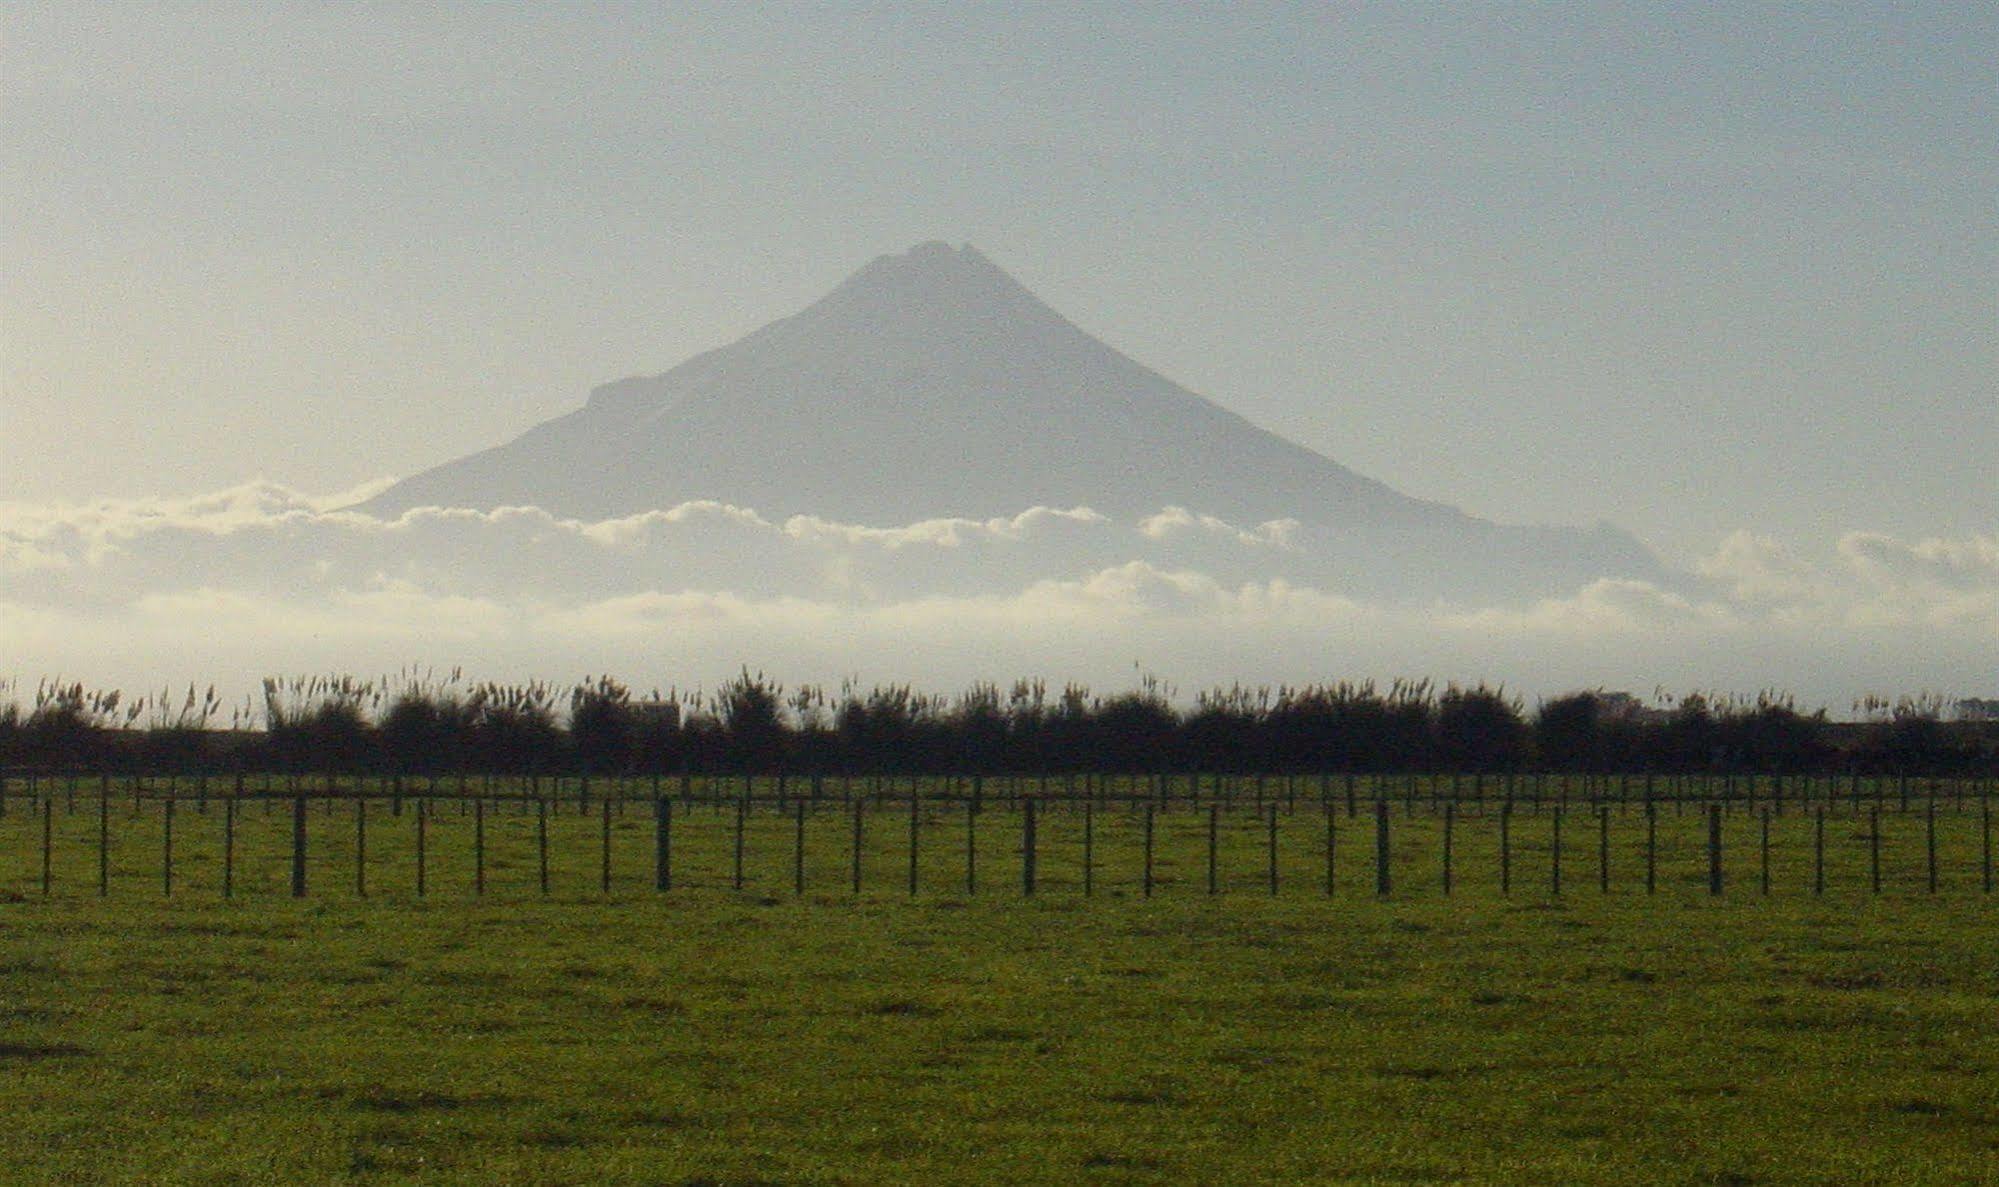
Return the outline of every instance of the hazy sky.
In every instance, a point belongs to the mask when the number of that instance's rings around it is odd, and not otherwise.
[[[1616,521],[1681,560],[1741,527],[1820,544],[1855,529],[1952,537],[1999,526],[1999,8],[1966,3],[1798,10],[1758,4],[1663,14],[1654,6],[1092,7],[692,8],[8,4],[0,13],[0,380],[0,500],[205,491],[260,475],[318,491],[412,470],[498,441],[581,402],[592,384],[667,367],[797,309],[871,257],[932,238],[972,242],[1083,327],[1193,389],[1370,475],[1499,520]]]

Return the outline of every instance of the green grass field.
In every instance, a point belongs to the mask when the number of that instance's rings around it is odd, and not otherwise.
[[[865,818],[862,895],[851,894],[851,818],[833,809],[807,822],[807,894],[793,894],[795,820],[756,812],[744,832],[744,890],[734,891],[734,811],[701,809],[676,818],[673,892],[652,891],[652,819],[637,806],[612,822],[613,894],[600,894],[602,820],[568,813],[550,819],[552,896],[539,895],[533,814],[488,813],[486,895],[473,895],[472,818],[442,803],[427,820],[427,897],[414,897],[414,814],[369,808],[366,901],[356,897],[352,808],[312,808],[311,898],[288,897],[290,816],[247,804],[239,815],[234,900],[219,898],[220,806],[177,808],[174,896],[162,895],[163,810],[114,807],[111,896],[97,898],[95,801],[52,812],[53,894],[40,895],[40,819],[17,804],[0,826],[0,1121],[12,1180],[248,1182],[431,1179],[477,1182],[1362,1182],[1969,1183],[1999,1181],[1999,898],[1980,891],[1977,812],[1939,812],[1940,893],[1926,893],[1924,817],[1884,820],[1884,894],[1869,893],[1865,821],[1828,823],[1828,894],[1810,894],[1810,824],[1794,812],[1772,826],[1773,894],[1760,895],[1757,821],[1728,820],[1728,893],[1709,897],[1700,818],[1661,816],[1659,893],[1646,896],[1639,875],[1642,816],[1613,817],[1611,894],[1598,891],[1596,821],[1572,815],[1564,833],[1565,894],[1551,894],[1548,816],[1515,819],[1512,896],[1498,895],[1494,822],[1459,820],[1452,896],[1440,888],[1441,822],[1423,814],[1393,818],[1395,895],[1374,898],[1371,820],[1338,817],[1338,886],[1324,894],[1322,816],[1279,815],[1279,894],[1268,893],[1268,818],[1223,815],[1217,896],[1206,893],[1206,817],[1179,811],[1158,819],[1155,896],[1141,896],[1139,817],[1105,812],[1093,819],[1093,898],[1082,897],[1080,817],[1055,811],[1040,820],[1037,895],[1021,896],[1019,815],[996,809],[979,822],[977,895],[965,895],[963,810],[940,805],[922,818],[918,896],[907,896],[907,816],[891,808]]]

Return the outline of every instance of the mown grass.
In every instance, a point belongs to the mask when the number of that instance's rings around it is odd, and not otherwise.
[[[433,817],[430,896],[411,893],[410,819],[370,811],[370,899],[353,895],[351,819],[314,815],[314,897],[284,895],[288,819],[245,812],[237,899],[217,896],[214,815],[180,809],[176,895],[162,898],[153,813],[118,820],[112,896],[95,898],[94,814],[56,815],[65,873],[47,901],[36,884],[39,826],[17,812],[0,832],[0,1118],[13,1180],[244,1182],[433,1179],[473,1182],[1987,1182],[1999,1166],[1999,902],[1978,891],[1971,815],[1945,815],[1943,892],[1923,892],[1920,818],[1890,820],[1888,894],[1866,894],[1857,821],[1830,830],[1840,872],[1823,900],[1807,893],[1803,823],[1778,830],[1776,894],[1755,894],[1753,823],[1732,821],[1730,893],[1706,896],[1697,819],[1674,822],[1665,884],[1650,897],[1631,878],[1638,833],[1628,821],[1615,834],[1613,893],[1595,888],[1595,834],[1578,819],[1565,837],[1573,882],[1558,900],[1547,883],[1547,820],[1522,818],[1515,895],[1497,896],[1489,831],[1463,826],[1460,882],[1447,900],[1436,881],[1436,821],[1396,819],[1398,895],[1373,899],[1367,820],[1341,834],[1341,886],[1324,896],[1318,817],[1280,821],[1281,894],[1263,885],[1267,822],[1237,813],[1224,831],[1222,895],[1205,894],[1205,820],[1179,812],[1162,825],[1159,893],[1137,893],[1134,819],[1098,818],[1102,877],[1091,900],[1079,895],[1076,819],[1044,820],[1043,881],[1034,899],[1020,897],[1017,819],[997,810],[983,837],[981,894],[962,893],[962,819],[941,811],[924,824],[919,896],[906,897],[906,835],[893,812],[867,819],[863,895],[849,893],[848,818],[834,813],[809,825],[807,895],[792,895],[789,820],[752,818],[744,892],[732,892],[732,812],[683,818],[672,894],[650,891],[650,819],[614,819],[614,894],[597,894],[598,818],[557,818],[550,898],[536,893],[530,817],[493,817],[488,895],[470,894],[466,822],[451,808]]]

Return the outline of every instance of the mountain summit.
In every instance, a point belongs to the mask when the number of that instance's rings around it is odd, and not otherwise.
[[[412,475],[362,506],[384,515],[428,505],[479,508],[530,504],[567,517],[599,520],[706,498],[751,507],[772,519],[798,514],[883,527],[943,516],[1008,517],[1032,506],[1089,507],[1115,518],[1139,519],[1174,505],[1247,526],[1282,518],[1342,544],[1362,574],[1408,574],[1426,592],[1457,565],[1475,582],[1486,558],[1512,576],[1649,575],[1657,566],[1636,542],[1616,531],[1501,527],[1402,493],[1255,426],[1108,347],[1063,318],[974,248],[930,242],[868,264],[810,307],[659,375],[620,380],[594,389],[583,408],[531,429],[512,442]]]

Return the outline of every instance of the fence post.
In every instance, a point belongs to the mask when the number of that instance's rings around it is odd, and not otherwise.
[[[474,800],[475,896],[483,896],[485,888],[485,829],[484,825],[485,813],[485,801],[483,797]]]
[[[971,896],[976,894],[976,827],[979,811],[979,806],[975,799],[966,801],[966,895]],[[975,777],[974,788],[977,786]]]
[[[1939,884],[1936,827],[1936,801],[1934,787],[1926,808],[1926,844],[1927,890],[1931,895],[1937,893]]]
[[[175,799],[171,791],[163,802],[163,896],[170,897],[172,893],[173,883],[172,861],[173,851],[173,830]]]
[[[1143,845],[1143,897],[1148,898],[1152,897],[1154,881],[1155,806],[1147,802],[1144,812]]]
[[[1708,807],[1708,872],[1709,894],[1720,895],[1723,889],[1721,806],[1711,803]]]
[[[365,872],[366,854],[366,799],[357,799],[355,803],[356,821],[356,883],[357,897],[363,898],[367,897]]]
[[[1982,892],[1989,894],[1993,889],[1993,850],[1991,820],[1991,804],[1992,794],[1990,788],[1984,788],[1980,797],[1981,807],[1981,880]]]
[[[307,841],[307,799],[303,794],[293,796],[291,892],[293,898],[304,898],[307,892],[306,849]]]
[[[1392,885],[1390,865],[1389,810],[1387,799],[1377,797],[1375,803],[1376,890],[1379,897],[1386,897],[1391,893]]]
[[[228,899],[233,897],[233,868],[235,821],[238,801],[235,795],[225,800],[223,850],[223,898]]]
[[[1210,802],[1207,824],[1207,890],[1210,895],[1219,894],[1218,869],[1218,831],[1219,803]]]
[[[1610,855],[1609,834],[1610,810],[1608,806],[1600,806],[1598,810],[1598,858],[1599,888],[1601,893],[1608,894],[1610,890]]]
[[[1268,884],[1270,894],[1277,895],[1279,891],[1278,838],[1278,804],[1273,801],[1268,808],[1267,843]]]
[[[1503,896],[1510,894],[1511,871],[1510,836],[1510,822],[1513,811],[1513,800],[1509,797],[1502,805],[1499,821],[1500,874],[1500,888]]]
[[[1882,884],[1880,818],[1881,810],[1878,804],[1870,810],[1870,830],[1869,834],[1870,852],[1870,872],[1871,892],[1876,895],[1881,894]]]
[[[851,879],[853,893],[857,895],[861,892],[862,883],[863,827],[864,796],[856,796],[853,802],[852,831],[852,858]]]
[[[416,838],[415,849],[416,871],[416,893],[421,899],[427,892],[427,860],[426,843],[428,808],[429,798],[417,799],[414,812]]]
[[[1825,888],[1825,851],[1824,847],[1825,825],[1825,808],[1821,806],[1815,810],[1814,825],[1814,859],[1813,892],[1814,896],[1822,896]]]
[[[1086,799],[1084,803],[1083,864],[1084,893],[1086,897],[1092,896],[1094,889],[1094,812],[1093,801]]]
[[[1657,823],[1656,802],[1650,798],[1649,793],[1645,805],[1646,829],[1645,886],[1647,895],[1656,894],[1656,829]]]
[[[1453,888],[1453,848],[1456,798],[1444,804],[1442,862],[1442,889],[1445,896],[1451,896]]]
[[[659,776],[654,774],[654,794],[652,798],[652,889],[665,892],[670,878],[670,822],[674,813],[674,802],[658,791]],[[549,849],[545,840],[542,849]],[[549,865],[545,858],[544,865]]]
[[[804,854],[806,801],[801,797],[793,806],[795,814],[793,867],[795,895],[802,896],[805,888],[805,871]]]
[[[674,888],[674,800],[662,798],[654,840],[654,879],[664,892]]]
[[[1325,828],[1325,891],[1328,896],[1333,895],[1335,889],[1336,815],[1333,807],[1330,803],[1322,804]]]
[[[1563,798],[1558,800],[1551,813],[1551,887],[1553,895],[1560,896],[1562,892],[1562,826],[1565,814],[1566,788],[1564,788]]]
[[[109,838],[109,794],[100,794],[99,799],[98,840],[98,889],[100,897],[108,896],[109,860],[108,854]]]
[[[912,897],[918,893],[919,883],[920,808],[919,785],[913,778],[910,790],[910,807],[908,823],[908,849],[907,894]]]
[[[52,893],[52,833],[53,797],[44,797],[42,801],[42,851],[41,884],[42,895],[46,898]]]
[[[1773,808],[1766,804],[1762,809],[1759,825],[1759,884],[1760,894],[1766,898],[1770,893],[1771,883],[1770,856],[1770,827]]]
[[[612,804],[607,795],[601,795],[594,801],[599,820],[600,842],[600,895],[607,896],[611,895],[612,875],[612,843],[611,830]]]
[[[1036,881],[1036,816],[1037,800],[1030,798],[1024,801],[1022,821],[1023,839],[1023,894],[1029,896],[1034,893]]]

